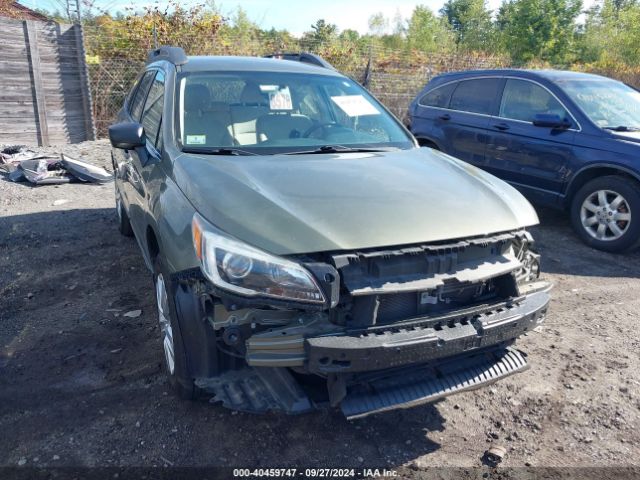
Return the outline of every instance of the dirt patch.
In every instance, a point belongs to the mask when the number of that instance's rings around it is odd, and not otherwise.
[[[610,255],[582,246],[560,213],[541,211],[542,225],[533,230],[543,257],[544,277],[555,283],[550,314],[543,328],[522,338],[518,346],[529,354],[531,370],[479,391],[460,394],[431,405],[374,416],[349,423],[335,410],[298,416],[241,414],[202,402],[184,402],[170,394],[161,369],[161,350],[150,278],[134,240],[120,236],[115,221],[113,185],[74,184],[36,187],[0,180],[0,432],[0,466],[165,466],[211,466],[277,467],[302,465],[324,467],[398,467],[403,477],[420,477],[428,466],[480,467],[482,454],[494,442],[508,449],[500,468],[531,466],[571,467],[640,466],[640,322],[640,254]],[[50,149],[81,157],[110,169],[109,145],[104,141]],[[122,317],[125,312],[141,308],[143,314],[136,318]]]

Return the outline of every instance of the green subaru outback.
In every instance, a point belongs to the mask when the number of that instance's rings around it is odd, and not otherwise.
[[[539,259],[526,228],[539,222],[533,208],[516,190],[485,172],[429,148],[419,148],[414,138],[367,90],[311,54],[287,55],[283,58],[187,57],[180,48],[162,47],[153,51],[109,133],[113,149],[117,211],[121,233],[135,236],[154,281],[166,369],[171,384],[183,398],[205,396],[230,408],[255,412],[278,411],[295,414],[321,407],[339,407],[348,418],[429,402],[452,393],[477,388],[527,368],[526,355],[513,347],[515,339],[544,321],[551,285],[539,280]]]

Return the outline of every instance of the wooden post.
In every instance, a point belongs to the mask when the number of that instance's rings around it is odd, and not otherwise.
[[[47,120],[45,94],[42,83],[42,76],[37,36],[37,32],[33,21],[25,19],[24,23],[27,39],[30,63],[30,67],[32,75],[32,85],[35,98],[35,108],[37,117],[39,144],[42,146],[49,146],[49,133]]]
[[[88,68],[86,61],[86,56],[84,46],[82,26],[77,22],[74,26],[74,33],[78,55],[78,66],[81,78],[81,92],[84,112],[85,136],[85,140],[95,140],[96,136],[95,126],[93,121],[92,106]]]

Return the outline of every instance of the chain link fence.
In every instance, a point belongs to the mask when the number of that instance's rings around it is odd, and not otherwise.
[[[207,37],[202,35],[182,35],[167,42],[156,39],[157,44],[170,44],[182,47],[188,55],[234,55],[261,56],[274,53],[306,51],[320,55],[340,71],[362,83],[366,76],[368,89],[404,122],[408,105],[420,89],[434,76],[444,72],[459,70],[495,68],[508,66],[505,58],[470,54],[463,55],[439,53],[427,54],[421,52],[389,49],[377,44],[364,45],[354,42],[333,40],[329,43],[289,38],[283,39],[276,36]],[[118,31],[92,26],[85,26],[84,31],[95,124],[98,137],[106,137],[108,126],[113,122],[134,80],[143,67],[147,52],[154,47],[154,38],[152,34],[136,38],[129,32]]]

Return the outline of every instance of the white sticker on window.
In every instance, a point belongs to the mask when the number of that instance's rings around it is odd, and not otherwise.
[[[361,95],[348,95],[344,96],[334,96],[330,99],[335,103],[350,117],[368,115],[379,115],[380,113],[377,108]]]
[[[293,110],[292,100],[290,92],[289,87],[285,87],[269,92],[269,101],[271,110]]]
[[[206,135],[187,135],[186,138],[186,142],[187,144],[200,145],[206,144]]]

